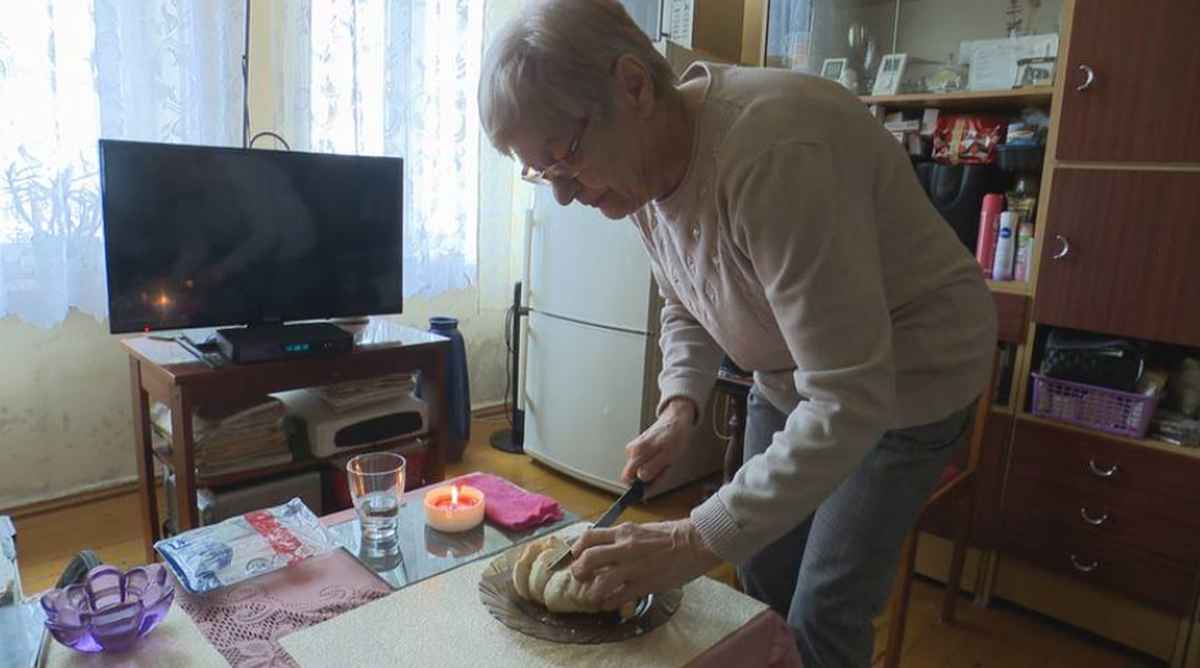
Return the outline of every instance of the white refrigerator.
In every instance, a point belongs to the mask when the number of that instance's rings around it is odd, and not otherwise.
[[[620,476],[625,460],[625,446],[653,422],[658,399],[657,376],[662,364],[658,341],[660,299],[641,238],[630,220],[609,220],[597,211],[576,203],[561,208],[546,185],[537,187],[533,212],[529,219],[525,301],[528,312],[524,332],[522,402],[525,412],[524,450],[534,459],[587,483],[613,491],[622,491]],[[710,401],[687,459],[671,468],[667,477],[669,489],[721,470],[725,445],[715,432]]]

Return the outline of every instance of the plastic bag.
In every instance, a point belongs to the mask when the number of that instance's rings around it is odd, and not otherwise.
[[[933,159],[938,162],[952,164],[991,164],[995,158],[996,147],[1004,141],[1007,125],[1004,120],[996,116],[976,115],[951,115],[938,117],[933,139]]]
[[[340,547],[334,535],[300,499],[295,498],[285,504],[231,518],[216,524],[195,529],[156,543],[155,547],[186,591],[194,594],[204,593],[292,565]]]
[[[1135,391],[1144,369],[1146,356],[1142,345],[1128,340],[1102,335],[1058,329],[1052,329],[1047,339],[1040,372],[1048,377],[1131,393]]]

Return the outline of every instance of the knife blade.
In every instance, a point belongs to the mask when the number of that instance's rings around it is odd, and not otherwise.
[[[593,524],[592,528],[609,528],[630,505],[641,501],[644,495],[644,482],[636,477],[632,484],[600,518]],[[549,568],[550,571],[556,571],[568,563],[573,559],[573,540],[568,545],[567,549],[552,562]]]

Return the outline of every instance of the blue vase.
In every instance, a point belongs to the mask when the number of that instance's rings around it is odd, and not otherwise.
[[[446,363],[446,380],[449,398],[448,413],[449,432],[446,441],[446,459],[450,462],[460,462],[470,437],[471,409],[468,368],[465,342],[458,328],[458,319],[450,317],[430,317],[430,331],[449,338],[451,342],[451,350]]]

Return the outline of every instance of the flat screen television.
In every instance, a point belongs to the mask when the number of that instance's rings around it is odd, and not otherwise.
[[[110,328],[112,333],[241,325],[276,324],[292,321],[397,313],[402,310],[402,159],[100,140],[100,165]]]

